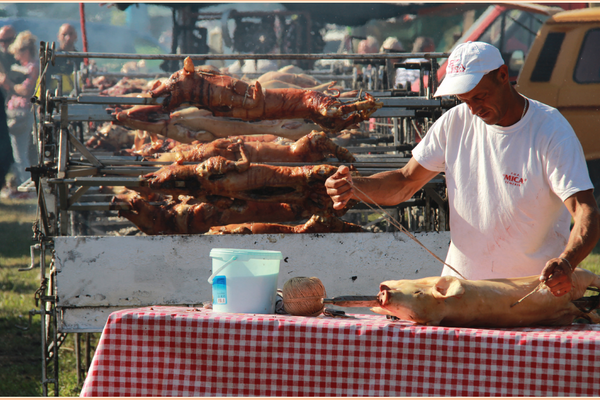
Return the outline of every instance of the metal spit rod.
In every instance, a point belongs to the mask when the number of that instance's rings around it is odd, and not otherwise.
[[[122,179],[136,178],[142,175],[152,173],[158,170],[158,166],[154,167],[140,166],[132,167],[115,167],[87,169],[81,173],[76,169],[68,172],[65,178],[51,178],[48,183],[57,184],[71,184],[83,186],[138,186],[140,182],[128,180],[123,181]],[[379,166],[366,166],[353,164],[361,175],[368,176],[377,173],[401,168],[403,164]],[[104,177],[94,177],[98,180],[91,180],[90,173],[113,175]],[[269,165],[275,165],[278,163],[269,163]]]
[[[93,77],[100,76],[115,78],[122,78],[126,77],[129,78],[133,76],[137,78],[155,79],[159,78],[170,77],[172,73],[135,73],[135,74],[115,72],[106,72],[93,70],[87,72],[87,76]],[[320,71],[309,71],[311,75],[318,77],[319,79],[336,80],[350,80],[354,77],[349,74],[343,75],[345,74],[335,75],[328,71],[325,74]],[[251,79],[255,79],[264,74],[262,73],[244,73],[245,76]]]
[[[108,122],[114,121],[115,117],[107,112],[103,112],[100,110],[91,110],[84,108],[84,106],[97,105],[159,105],[163,103],[164,98],[136,97],[128,97],[118,96],[112,97],[92,95],[80,95],[76,97],[62,96],[50,97],[50,100],[62,103],[72,104],[73,106],[69,107],[68,118],[69,121],[85,121]],[[375,92],[370,93],[383,102],[383,108],[376,111],[373,115],[375,117],[414,117],[415,111],[405,107],[417,107],[421,108],[426,107],[437,108],[442,106],[442,99],[428,99],[423,97],[397,98],[390,97],[390,92]],[[62,119],[62,113],[51,116],[53,121],[59,123]],[[83,107],[79,110],[77,106]]]
[[[173,165],[173,161],[153,161],[143,160],[136,156],[97,156],[97,159],[101,162],[103,166],[146,166],[150,167],[155,166]],[[350,163],[356,166],[380,168],[391,166],[395,168],[400,168],[408,162],[409,158],[396,155],[380,155],[375,159],[372,157],[359,157],[355,162]],[[320,162],[259,162],[262,164],[280,166],[299,166],[314,165]],[[93,165],[83,159],[77,160],[71,159],[71,166],[92,167]],[[340,162],[336,159],[332,158],[328,158],[321,162],[331,165],[339,166],[349,164],[345,162]],[[192,161],[184,161],[183,165],[194,165],[200,163]],[[396,150],[396,146],[388,146],[386,149],[390,152]],[[385,147],[381,147],[382,151]]]
[[[118,104],[127,105],[159,105],[163,103],[164,98],[139,97],[111,96],[81,95],[75,97],[65,96],[60,96],[50,97],[49,100],[51,101],[70,104],[86,104],[109,105],[114,105]]]
[[[393,59],[404,58],[424,58],[428,59],[449,57],[449,53],[437,52],[420,52],[378,53],[361,54],[335,53],[286,54],[176,54],[135,54],[113,53],[81,52],[70,52],[56,51],[53,56],[58,57],[98,58],[111,59],[135,59],[158,60],[181,60],[187,57],[193,60],[261,60],[265,59],[272,60],[287,60],[292,59],[315,60],[327,59],[350,60]]]
[[[128,105],[157,105],[162,104],[164,98],[138,97],[112,96],[87,95],[83,94],[75,97],[65,96],[54,96],[49,98],[50,101],[61,102],[65,102],[69,104],[86,104],[109,105],[119,104]],[[442,106],[442,100],[438,98],[430,99],[422,96],[406,97],[391,97],[391,92],[387,91],[372,91],[367,92],[382,102],[384,107],[428,107],[437,108]]]

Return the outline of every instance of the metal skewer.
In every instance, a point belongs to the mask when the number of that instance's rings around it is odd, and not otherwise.
[[[358,188],[351,182],[345,178],[341,178],[346,182],[354,189],[359,192],[375,205],[376,205],[380,212],[384,214],[385,219],[398,229],[403,232],[419,245],[437,260],[451,269],[463,279],[468,280],[462,274],[453,267],[445,262],[430,250],[424,245],[413,235],[380,206],[369,196],[364,192]],[[378,211],[371,207],[368,203],[361,199],[371,210],[376,212]]]
[[[329,299],[323,299],[323,304],[329,304],[337,306],[348,307],[376,307],[380,305],[378,300],[378,296],[340,296]]]
[[[527,298],[529,297],[540,290],[545,283],[547,281],[545,280],[543,281],[542,281],[530,292],[516,302],[514,303],[510,306],[511,308],[519,304]]]

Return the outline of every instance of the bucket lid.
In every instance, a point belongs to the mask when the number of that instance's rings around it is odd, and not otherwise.
[[[217,258],[230,258],[236,255],[240,259],[274,259],[279,260],[283,259],[282,253],[279,251],[259,250],[239,249],[235,249],[213,248],[210,252],[210,257]]]

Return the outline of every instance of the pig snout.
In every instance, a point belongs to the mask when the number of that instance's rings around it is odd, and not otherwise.
[[[383,285],[380,287],[380,291],[377,297],[379,303],[381,307],[385,307],[389,302],[390,296],[389,290],[390,290],[388,286]]]

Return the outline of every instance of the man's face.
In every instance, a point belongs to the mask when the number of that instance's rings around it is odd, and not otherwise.
[[[503,120],[505,117],[509,106],[505,100],[505,93],[501,82],[496,75],[502,72],[497,71],[492,71],[484,76],[474,89],[466,93],[457,96],[459,100],[467,104],[472,114],[480,118],[488,125],[503,125]]]
[[[77,39],[77,34],[75,30],[72,26],[62,26],[59,31],[58,38],[60,45],[60,50],[70,51],[74,50],[74,45]]]
[[[0,48],[2,52],[7,52],[10,45],[14,41],[15,37],[14,33],[10,31],[2,29],[0,32]]]

